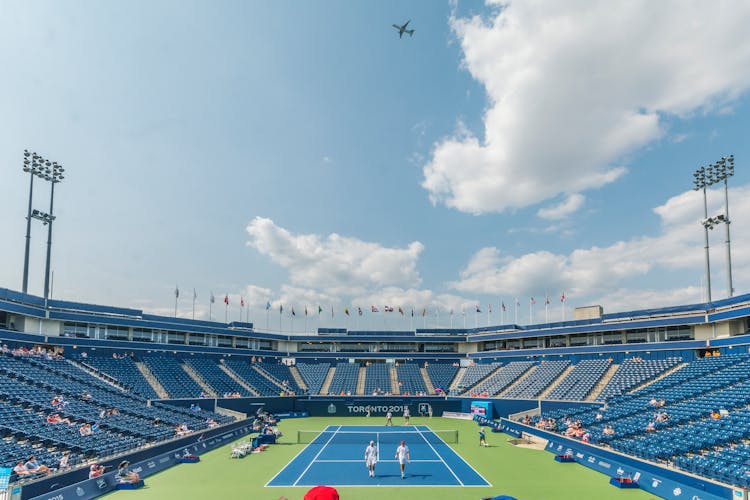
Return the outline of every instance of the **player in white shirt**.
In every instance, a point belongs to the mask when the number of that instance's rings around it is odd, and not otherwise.
[[[405,425],[409,425],[410,423],[410,411],[408,406],[405,406],[404,409],[403,416],[405,420]]]
[[[370,441],[369,446],[365,450],[364,456],[365,462],[369,472],[369,477],[375,477],[375,466],[377,462],[378,458],[378,451],[375,445],[374,441]]]
[[[395,457],[399,460],[401,474],[401,478],[404,479],[405,475],[405,465],[407,462],[410,463],[410,452],[408,446],[406,446],[405,441],[401,441],[399,446],[396,450]]]
[[[391,426],[393,425],[392,418],[392,412],[390,411],[389,410],[386,414],[386,426]]]

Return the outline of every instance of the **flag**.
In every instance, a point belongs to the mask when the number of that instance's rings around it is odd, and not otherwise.
[[[414,317],[414,310],[415,309],[411,308],[411,316]]]
[[[426,308],[423,308],[422,315],[422,317],[425,317],[427,313],[426,310]]]
[[[566,299],[565,294],[565,293],[563,290],[561,297],[561,302],[564,303]]]
[[[212,291],[210,293],[210,302],[211,304],[215,303],[215,297]]]
[[[318,309],[318,313],[319,315],[322,313],[322,309],[323,310],[321,306],[319,304]]]
[[[490,304],[488,304],[488,310],[489,314],[492,314],[492,305]]]
[[[197,298],[197,293],[194,287],[193,293],[194,291],[193,296],[193,300],[196,300]]]
[[[385,306],[384,309],[385,312],[394,312],[394,308],[389,306]]]
[[[516,303],[516,306],[520,306],[520,302],[518,298],[515,299]]]
[[[451,307],[449,314],[451,317],[454,313],[454,311]]]
[[[372,313],[376,313],[380,311],[379,310],[376,306],[372,305],[371,307],[371,311]]]
[[[398,312],[402,315],[404,315],[404,309],[403,311],[402,307],[399,306],[398,308]]]
[[[536,303],[535,299],[533,298],[535,297],[531,297],[530,300],[531,305],[535,305]]]
[[[179,298],[179,289],[177,286],[175,289],[175,297],[178,298]]]
[[[476,312],[476,313],[480,313],[482,312],[479,306],[477,304],[475,308]]]
[[[363,311],[360,306],[359,308],[358,306],[358,315],[361,316],[363,315]]]
[[[228,294],[226,294],[224,300],[225,305],[229,306],[229,299]]]
[[[308,316],[308,309],[306,305],[305,304],[304,311],[305,316]]]
[[[334,309],[332,305],[331,307],[331,316],[333,319],[334,315]]]
[[[550,303],[549,297],[547,294],[545,297],[545,305],[549,305]]]
[[[244,301],[244,297],[241,297],[241,307],[245,308],[244,307],[245,305]]]
[[[505,301],[501,302],[501,308],[504,313],[506,311],[506,307],[504,303],[504,302]]]
[[[348,307],[346,307],[344,311],[347,316],[351,315],[350,314]]]
[[[267,301],[266,308],[266,310],[270,310],[271,306],[271,305],[270,301]]]
[[[280,316],[283,312],[283,306],[284,305],[280,304],[279,310]]]
[[[291,316],[296,316],[295,309],[294,311],[293,305],[291,311]]]

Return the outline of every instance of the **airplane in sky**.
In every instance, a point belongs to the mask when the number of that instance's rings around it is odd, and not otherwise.
[[[401,39],[404,33],[410,34],[408,35],[412,37],[415,30],[414,29],[408,30],[406,29],[410,21],[409,19],[406,23],[401,26],[397,25],[398,24],[393,24],[393,27],[398,30],[399,34],[399,36]]]

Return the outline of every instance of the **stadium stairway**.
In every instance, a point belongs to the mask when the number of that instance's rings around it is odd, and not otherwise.
[[[534,365],[524,373],[516,380],[506,388],[494,397],[502,398],[508,392],[536,371],[539,365]]]
[[[586,401],[596,401],[598,397],[610,381],[620,367],[622,365],[616,364],[612,364],[607,371],[604,376],[600,380],[586,399]]]
[[[484,382],[493,377],[506,365],[500,364],[501,365],[491,371],[483,377],[479,379],[473,384],[469,387],[466,387],[462,393],[462,395],[467,396],[471,394],[473,389],[481,386]]]
[[[248,393],[254,396],[260,396],[259,392],[252,387],[248,384],[240,377],[233,371],[223,363],[221,363],[217,366],[233,380],[246,390],[248,391]]]
[[[539,395],[536,399],[545,399],[548,395],[550,393],[568,376],[575,366],[571,364],[541,393]]]
[[[330,389],[331,383],[335,374],[336,368],[333,364],[330,368],[321,388],[320,393],[322,395],[327,395]]]
[[[300,389],[304,391],[308,391],[308,387],[296,367],[297,366],[289,366],[289,370]]]
[[[391,384],[392,391],[391,391],[393,395],[400,395],[401,392],[398,378],[398,374],[395,365],[391,365],[389,368],[389,372]]]
[[[207,393],[212,397],[217,397],[217,391],[205,382],[201,376],[190,366],[186,363],[181,363],[181,366],[186,373]]]
[[[79,362],[68,358],[66,362],[78,368],[89,375],[106,383],[119,390],[125,391],[129,389],[126,387],[115,378],[84,362]]]
[[[643,389],[680,370],[689,365],[689,363],[680,363],[674,367],[664,372],[657,377],[653,379],[647,381],[640,385],[633,388],[629,393],[634,393]]]
[[[358,374],[358,378],[356,386],[356,392],[355,390],[356,395],[364,395],[365,392],[366,374],[367,369],[363,366],[360,366]]]
[[[451,392],[458,390],[465,375],[468,367],[460,367],[458,371],[448,388],[448,391]]]
[[[169,399],[170,397],[166,390],[142,361],[136,361],[135,364],[138,369],[152,388],[161,399]]]
[[[271,383],[281,391],[287,390],[280,384],[280,382],[272,376],[266,371],[256,364],[252,364],[252,368]]]
[[[436,393],[434,387],[425,367],[421,367],[420,372],[424,381],[425,385],[427,388],[427,393],[431,395],[433,395]]]

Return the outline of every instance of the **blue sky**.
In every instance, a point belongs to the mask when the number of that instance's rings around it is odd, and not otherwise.
[[[569,318],[573,307],[600,303],[609,311],[697,301],[704,297],[701,198],[690,191],[693,170],[732,152],[737,158],[737,174],[730,182],[735,290],[747,293],[750,257],[744,250],[750,224],[741,219],[750,209],[746,168],[750,53],[743,31],[749,8],[729,1],[709,5],[606,3],[509,2],[507,6],[424,2],[68,2],[5,2],[0,20],[0,114],[0,206],[4,232],[0,286],[20,290],[28,177],[20,170],[24,147],[64,164],[69,177],[57,188],[53,253],[54,297],[172,313],[175,284],[182,290],[178,314],[191,315],[193,287],[198,291],[197,316],[207,318],[209,290],[217,296],[212,317],[224,319],[223,295],[231,294],[231,319],[239,319],[240,296],[250,305],[250,319],[265,327],[265,302],[297,311],[322,305],[328,316],[310,318],[307,326],[358,326],[343,315],[344,307],[397,306],[431,313],[414,325],[447,324],[454,309],[454,323],[487,324],[486,315],[474,318],[474,306],[495,305],[491,323],[499,323],[498,303],[520,298],[518,323],[529,323],[529,297],[536,297],[535,321],[544,321],[543,296],[548,292],[554,305],[550,319],[560,319],[559,293],[566,291]],[[711,235],[713,298],[726,297],[723,227]],[[33,225],[30,293],[42,294],[45,232]],[[411,19],[415,37],[399,39],[391,24]],[[383,315],[364,314],[360,327],[383,326]],[[45,186],[36,190],[35,208],[47,209]],[[409,328],[409,320],[387,316],[388,328]],[[711,213],[721,211],[721,192],[711,192]],[[284,313],[281,329],[303,329]]]

